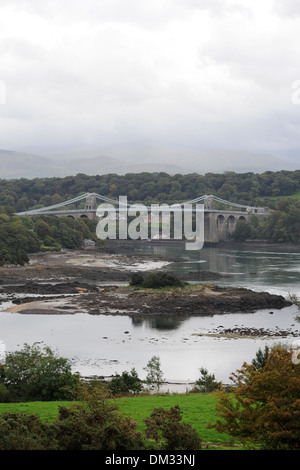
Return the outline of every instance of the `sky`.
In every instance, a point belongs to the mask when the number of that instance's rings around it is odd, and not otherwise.
[[[144,0],[0,0],[0,149],[24,149],[28,148],[107,145],[126,142],[157,142],[196,149],[236,149],[268,153],[300,162],[300,0]]]

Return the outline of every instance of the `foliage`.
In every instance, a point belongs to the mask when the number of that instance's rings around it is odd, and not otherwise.
[[[144,276],[140,273],[135,273],[131,276],[130,285],[133,286],[138,286],[142,287],[143,285],[144,280]]]
[[[291,294],[290,297],[290,299],[298,308],[300,311],[300,298],[299,300],[295,294]]]
[[[102,400],[92,406],[84,404],[80,405],[74,405],[72,408],[60,407],[58,419],[55,423],[57,429],[56,436],[58,450],[136,450],[144,448],[144,442],[142,434],[136,430],[136,423],[129,417],[124,417],[118,410],[114,404],[106,400]]]
[[[37,344],[30,346],[26,343],[22,350],[7,354],[5,363],[3,383],[6,387],[9,393],[10,400],[22,401],[39,400],[46,401],[64,399],[69,399],[73,397],[73,390],[77,385],[80,378],[76,375],[71,373],[71,366],[68,360],[64,358],[56,356],[54,352],[48,347],[44,347],[43,351]]]
[[[221,382],[217,382],[214,374],[209,374],[207,370],[204,368],[200,368],[200,371],[201,377],[195,381],[195,385],[193,389],[194,394],[195,393],[210,393],[218,389],[222,386]]]
[[[154,272],[152,273],[147,273],[144,277],[141,273],[136,273],[132,275],[130,283],[131,286],[137,286],[147,288],[152,288],[177,287],[184,287],[186,284],[177,277],[176,275],[163,272]]]
[[[32,179],[0,180],[0,265],[11,264],[23,264],[28,262],[28,254],[41,250],[79,249],[84,238],[91,238],[100,247],[101,242],[96,235],[96,221],[85,218],[76,220],[66,217],[45,216],[39,217],[18,217],[13,214],[17,212],[46,207],[72,198],[88,192],[94,192],[104,196],[115,198],[122,194],[126,194],[130,203],[158,204],[162,203],[171,204],[191,200],[200,195],[213,193],[219,198],[250,206],[269,206],[273,211],[270,217],[262,220],[253,215],[250,223],[238,222],[233,238],[238,241],[248,239],[263,239],[275,243],[287,242],[300,243],[300,199],[293,196],[299,194],[300,186],[300,170],[292,171],[283,171],[276,172],[267,172],[260,174],[227,172],[220,174],[208,173],[204,175],[191,174],[187,175],[169,175],[165,173],[129,173],[123,176],[114,174],[90,176],[80,174],[63,178]],[[216,209],[228,208],[217,203]]]
[[[123,416],[130,416],[133,420],[137,422],[137,430],[145,434],[146,427],[145,422],[155,408],[163,408],[168,409],[177,405],[179,406],[183,414],[183,421],[191,424],[202,438],[202,442],[209,442],[219,446],[227,445],[230,443],[237,445],[238,441],[225,434],[221,434],[214,429],[207,429],[207,424],[214,421],[216,417],[216,407],[217,399],[214,394],[167,393],[165,394],[144,394],[135,396],[109,399],[116,405]],[[16,403],[0,403],[0,414],[7,412],[13,413],[20,412],[28,414],[38,414],[43,421],[47,421],[52,423],[56,421],[59,413],[59,406],[69,407],[74,406],[74,401],[64,401],[36,402]],[[79,387],[85,389],[90,396],[92,389],[95,396],[95,402],[102,399],[104,391],[102,387],[102,395],[98,391],[98,399],[95,391],[98,389],[82,381]],[[85,395],[81,392],[76,399],[86,401]]]
[[[300,300],[295,294],[291,294],[289,295],[291,302],[292,300],[293,304],[297,306],[298,310],[300,310]],[[299,314],[296,318],[297,321],[300,322],[300,317]]]
[[[161,369],[160,357],[158,356],[153,356],[148,362],[146,367],[143,369],[147,372],[146,381],[146,382],[150,388],[152,388],[156,387],[158,392],[163,382],[163,373]]]
[[[52,450],[56,449],[55,433],[55,429],[46,423],[43,423],[39,417],[31,414],[27,415],[23,413],[4,413],[0,415],[0,450]]]
[[[254,366],[255,370],[265,367],[266,364],[270,353],[270,348],[267,346],[266,345],[263,351],[262,350],[260,347],[258,350],[255,357],[252,361],[252,365]]]
[[[257,216],[253,215],[249,222],[237,222],[236,229],[232,235],[233,240],[242,241],[246,239],[262,239],[276,243],[287,242],[300,243],[300,204],[299,200],[283,199],[275,202],[274,204],[272,213],[266,219],[259,219]]]
[[[130,394],[136,394],[142,391],[142,384],[134,367],[130,372],[125,371],[121,374],[116,374],[111,380],[108,385],[109,390],[113,395]]]
[[[19,217],[10,217],[0,213],[0,265],[13,264],[23,265],[28,262],[28,254],[39,250],[40,244],[37,235],[30,230],[22,221]]]
[[[211,426],[221,432],[225,432],[240,439],[246,443],[258,446],[263,449],[270,450],[299,450],[300,434],[300,371],[299,364],[295,364],[292,359],[293,350],[277,346],[270,351],[264,367],[257,368],[252,364],[243,364],[242,368],[232,375],[236,387],[232,387],[233,398],[224,392],[217,392],[219,400],[217,410],[221,419]]]
[[[236,241],[244,241],[251,238],[252,234],[251,226],[248,222],[244,221],[238,221],[236,225],[235,231],[232,234],[231,238],[235,240]]]
[[[99,247],[101,242],[96,235],[96,221],[86,219],[75,220],[65,217],[54,217],[56,216],[26,218],[14,216],[10,216],[6,214],[0,213],[0,265],[13,264],[23,265],[29,261],[28,254],[40,251],[49,251],[80,248],[84,238],[89,238],[94,240]]]
[[[113,403],[102,398],[95,399],[94,395],[86,401],[68,408],[60,405],[58,416],[54,422],[43,422],[38,416],[19,413],[5,413],[0,416],[0,450],[6,450],[133,450],[144,449],[144,440],[141,432],[136,430],[136,423],[129,417],[124,417]]]
[[[154,409],[151,414],[150,417],[145,420],[146,427],[146,431],[145,433],[146,437],[154,439],[158,443],[160,448],[166,450],[196,450],[201,448],[201,440],[197,432],[189,423],[181,422],[182,418],[182,413],[179,406],[177,405],[167,410],[163,408]]]
[[[181,174],[170,175],[162,172],[150,173],[146,172],[136,173],[128,173],[124,175],[111,174],[90,176],[82,174],[74,176],[46,178],[0,180],[0,206],[4,207],[7,212],[25,211],[34,207],[44,207],[52,205],[88,192],[94,192],[107,197],[117,197],[122,194],[127,195],[130,202],[159,203],[175,203],[193,199],[204,194],[214,194],[220,198],[248,205],[263,205],[261,199],[270,198],[270,205],[274,198],[292,196],[300,190],[300,170],[292,171],[282,171],[277,172],[253,173],[248,172],[244,173],[226,172],[218,174],[214,173],[181,175]]]

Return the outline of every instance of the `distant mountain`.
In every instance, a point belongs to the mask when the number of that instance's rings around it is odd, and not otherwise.
[[[33,154],[8,150],[0,150],[0,178],[4,179],[19,178],[23,177],[27,178],[42,177],[50,175],[59,174],[61,170],[60,164],[56,161],[52,161],[46,158]]]
[[[158,169],[153,171],[162,171],[184,173],[195,172],[203,174],[209,172],[222,172],[227,171],[246,172],[250,171],[260,173],[267,171],[292,170],[298,169],[300,165],[295,162],[265,154],[243,151],[235,151],[226,149],[222,150],[194,150],[183,148],[174,148],[170,146],[158,144],[130,143],[132,144],[119,144],[100,147],[81,149],[71,149],[63,151],[55,151],[44,153],[44,156],[53,158],[74,159],[88,159],[100,155],[123,163],[120,165],[116,165],[117,171],[122,173],[127,171],[128,166],[138,165],[134,171],[148,171],[147,169],[143,170],[141,166],[151,165],[151,168],[158,164]],[[170,171],[159,169],[161,165],[169,167]]]
[[[299,164],[265,154],[259,154],[242,151],[220,150],[197,150],[183,149],[151,144],[127,144],[103,147],[59,150],[50,152],[49,150],[41,155],[33,153],[20,152],[9,150],[0,150],[0,178],[6,179],[17,178],[51,177],[55,176],[60,177],[82,173],[90,175],[114,173],[121,174],[147,172],[165,172],[169,174],[174,174],[178,173],[185,174],[193,172],[203,174],[210,172],[219,173],[226,171],[234,171],[240,173],[248,172],[261,173],[265,171],[294,170],[299,169]]]

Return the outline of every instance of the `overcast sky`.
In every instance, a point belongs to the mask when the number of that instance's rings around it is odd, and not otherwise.
[[[84,144],[91,146],[127,142],[156,142],[205,149],[225,148],[268,152],[279,157],[299,149],[299,164],[300,157],[300,0],[41,0],[0,0],[0,149]]]

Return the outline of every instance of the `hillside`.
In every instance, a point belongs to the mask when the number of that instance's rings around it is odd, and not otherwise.
[[[132,144],[93,148],[84,148],[76,150],[59,150],[45,153],[41,155],[35,153],[6,150],[0,150],[0,178],[5,179],[19,178],[56,177],[74,176],[79,173],[90,175],[103,175],[111,173],[122,175],[129,173],[156,172],[164,172],[171,175],[195,173],[202,174],[213,172],[222,173],[226,171],[262,173],[266,171],[297,170],[299,165],[270,155],[250,153],[251,152],[223,150],[200,151],[167,147],[168,146]]]

